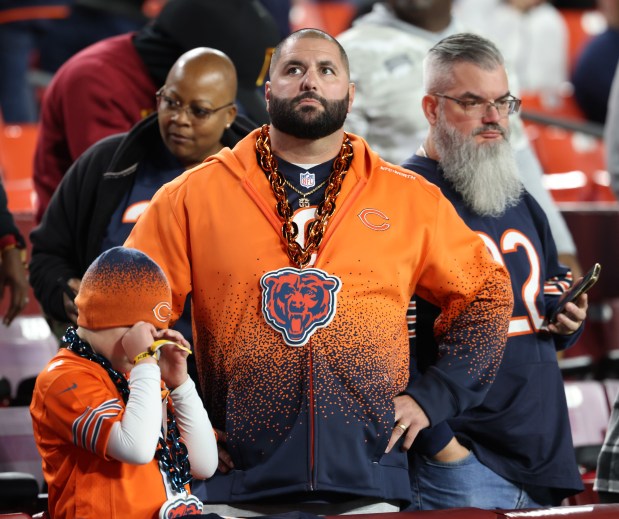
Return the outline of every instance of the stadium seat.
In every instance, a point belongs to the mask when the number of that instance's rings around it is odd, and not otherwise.
[[[606,29],[606,20],[600,11],[596,9],[563,8],[559,10],[565,22],[568,32],[568,69],[572,71],[576,61],[585,44],[594,36]]]
[[[0,118],[0,171],[7,194],[9,210],[13,213],[26,212],[34,212],[34,195],[32,178],[33,174],[33,168],[34,152],[39,131],[39,123],[13,125],[4,124]]]
[[[605,151],[602,139],[550,125],[546,126],[536,125],[537,133],[530,139],[545,174],[543,180],[545,186],[557,202],[601,202],[615,205],[617,201],[610,187],[610,179],[605,166]]]
[[[0,511],[5,512],[12,512],[27,510],[36,510],[39,491],[39,486],[35,477],[29,473],[15,472],[0,472]]]
[[[551,96],[546,94],[522,92],[519,96],[522,101],[522,108],[523,113],[527,113],[550,116],[575,121],[584,122],[588,121],[577,103],[572,92],[573,88],[569,84],[564,91]]]
[[[353,2],[332,0],[333,1],[302,0],[298,0],[295,4],[290,17],[292,31],[307,27],[312,27],[320,29],[333,36],[337,35],[350,27],[351,22],[356,12],[356,7]]]
[[[35,444],[29,407],[8,407],[0,408],[0,472],[12,472],[25,473],[32,476],[36,480],[37,491],[43,488],[44,482],[40,455]]]
[[[606,393],[603,384],[599,381],[585,380],[583,381],[568,381],[564,382],[572,436],[578,463],[588,471],[595,470],[599,452],[603,443],[610,416]]]
[[[3,327],[0,337],[0,377],[4,377],[9,381],[13,392],[12,398],[16,398],[19,385],[28,378],[36,377],[46,364],[58,351],[58,341],[51,331],[48,324],[42,316],[20,316],[13,321],[9,327]]]
[[[606,394],[610,412],[612,412],[613,406],[616,399],[619,394],[619,379],[604,379],[602,382]]]

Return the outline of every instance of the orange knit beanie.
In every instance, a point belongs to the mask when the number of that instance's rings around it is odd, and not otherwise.
[[[158,329],[167,328],[171,315],[171,290],[165,274],[159,266],[145,254],[137,250],[123,247],[115,247],[102,253],[91,265],[83,276],[79,291],[75,300],[78,310],[77,324],[82,327],[94,330],[125,326],[131,326],[140,321],[152,323]]]

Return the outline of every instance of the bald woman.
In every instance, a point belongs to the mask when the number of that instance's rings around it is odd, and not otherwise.
[[[157,91],[157,111],[133,127],[129,132],[108,137],[91,146],[70,168],[53,197],[41,223],[31,234],[33,249],[30,267],[30,281],[45,313],[54,320],[63,323],[76,323],[77,310],[73,302],[85,270],[102,251],[124,243],[135,222],[157,190],[163,185],[226,146],[233,146],[253,128],[250,122],[238,114],[234,102],[237,90],[237,76],[233,63],[222,51],[200,46],[180,56],[168,73],[165,84]],[[187,314],[176,324],[185,337],[191,337],[190,318]]]

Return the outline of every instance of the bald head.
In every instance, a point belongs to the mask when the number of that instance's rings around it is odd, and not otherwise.
[[[195,165],[222,148],[222,136],[235,120],[237,111],[235,100],[237,93],[237,77],[234,64],[228,56],[219,50],[199,46],[181,55],[169,71],[165,84],[159,93],[158,117],[161,135],[165,144],[181,163],[187,166]]]
[[[228,93],[232,102],[237,96],[237,76],[234,64],[226,54],[216,49],[205,47],[197,47],[181,55],[170,70],[166,79],[166,84],[194,82],[196,87],[208,89],[214,88]]]

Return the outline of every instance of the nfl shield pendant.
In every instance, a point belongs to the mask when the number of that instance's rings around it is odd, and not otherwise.
[[[308,171],[307,171],[303,173],[300,173],[300,181],[299,179],[300,184],[303,188],[307,189],[311,188],[315,186],[315,174]]]
[[[289,267],[268,272],[263,275],[260,281],[262,288],[262,312],[267,323],[274,329],[281,334],[286,344],[290,346],[300,347],[306,344],[317,329],[327,327],[333,319],[336,313],[337,293],[341,287],[341,280],[335,276],[331,276],[319,269],[310,268],[306,269],[299,269]]]

